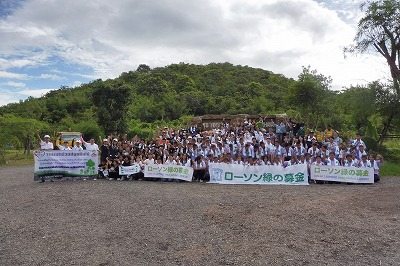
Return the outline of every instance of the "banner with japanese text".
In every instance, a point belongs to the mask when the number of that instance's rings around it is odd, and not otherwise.
[[[229,184],[249,184],[272,185],[308,185],[308,180],[307,165],[295,165],[284,168],[281,166],[251,166],[231,164],[215,163],[211,163],[209,168],[210,178],[210,183]]]
[[[134,165],[132,166],[120,166],[119,169],[119,175],[128,175],[135,174],[139,172],[140,172],[140,165]]]
[[[84,150],[80,151],[68,150],[36,150],[34,153],[35,166],[34,164],[34,180],[47,179],[49,178],[54,179],[71,178],[78,179],[93,178],[98,175],[98,151],[90,151]]]
[[[193,172],[193,168],[191,167],[182,166],[178,165],[170,165],[162,164],[154,165],[156,164],[152,164],[148,165],[145,165],[144,174],[145,177],[165,178],[168,179],[177,179],[191,182],[192,180]]]
[[[359,183],[374,183],[374,168],[363,168],[340,166],[321,166],[311,165],[311,179],[317,180],[332,181],[338,182]]]

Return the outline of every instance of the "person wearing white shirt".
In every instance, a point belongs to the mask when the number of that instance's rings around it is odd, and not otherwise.
[[[294,152],[299,159],[301,155],[305,155],[306,151],[307,150],[303,147],[302,147],[300,142],[299,141],[296,143],[296,147],[294,148]]]
[[[39,134],[37,132],[38,139],[39,137],[40,149],[43,150],[53,150],[54,148],[54,146],[50,139],[50,136],[48,135],[44,135],[44,140],[41,139]]]
[[[254,153],[253,146],[248,143],[247,142],[242,151],[242,154],[243,158],[250,158],[254,157]]]
[[[81,144],[81,141],[80,140],[76,140],[76,145],[71,149],[74,150],[83,150],[83,148]]]
[[[379,174],[379,170],[380,166],[383,161],[383,159],[381,155],[379,155],[377,156],[377,160],[375,160],[375,157],[372,153],[369,157],[369,161],[371,165],[374,169],[374,182],[379,182],[380,179]]]
[[[81,141],[85,147],[87,149],[85,150],[94,151],[98,151],[99,149],[98,145],[95,142],[94,138],[91,138],[89,142],[89,143],[85,141],[84,140],[81,135]]]
[[[320,155],[318,155],[315,157],[315,161],[310,164],[319,166],[324,165],[324,162],[323,164],[322,159]],[[323,184],[326,182],[322,180],[315,180],[315,183],[319,184]]]
[[[339,159],[338,161],[335,157],[335,153],[334,152],[330,152],[329,154],[329,158],[326,161],[326,165],[331,166],[339,166],[340,164]]]
[[[371,162],[367,160],[367,155],[362,155],[361,159],[358,164],[358,167],[363,168],[370,168],[372,167]]]
[[[320,151],[317,147],[318,145],[317,143],[313,143],[312,147],[309,148],[308,153],[312,155],[311,156],[315,159],[316,159],[316,156],[319,155]]]
[[[38,140],[39,138],[40,149],[43,150],[53,150],[54,148],[53,144],[50,140],[50,136],[48,135],[44,135],[44,142],[41,138],[38,132],[37,131]],[[40,180],[40,183],[45,182],[45,178],[43,176]],[[50,182],[53,182],[53,179],[50,179]]]
[[[146,165],[153,164],[155,163],[153,162],[155,162],[152,154],[150,154],[149,153],[148,158],[145,159],[143,163]]]
[[[59,150],[71,150],[71,149],[68,145],[68,141],[64,141],[63,145],[60,145],[58,146]]]

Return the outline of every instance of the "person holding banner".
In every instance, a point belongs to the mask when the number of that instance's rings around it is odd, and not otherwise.
[[[50,140],[50,136],[46,134],[45,136],[44,134],[44,142],[41,138],[38,132],[37,131],[37,135],[39,140],[40,149],[43,150],[53,150],[54,148],[53,144]]]
[[[58,146],[59,150],[71,150],[71,149],[68,144],[68,141],[64,141],[63,145],[60,145]]]
[[[72,149],[73,150],[83,150],[83,148],[81,144],[81,141],[80,140],[76,140],[75,145]]]
[[[311,164],[314,165],[320,166],[325,164],[324,163],[323,164],[322,159],[320,155],[319,154],[315,157],[315,161]],[[322,180],[315,180],[315,183],[318,184],[323,184],[326,183]]]
[[[374,182],[378,182],[380,181],[379,172],[379,168],[383,160],[382,156],[380,155],[377,156],[377,160],[375,160],[375,157],[372,153],[369,157],[369,161],[371,165],[374,169]]]
[[[202,155],[198,155],[200,156],[196,157],[193,167],[194,168],[193,177],[193,181],[197,181],[200,182],[204,180],[206,172],[206,164]]]
[[[53,144],[50,140],[50,136],[46,134],[45,136],[44,134],[44,142],[41,138],[39,134],[39,132],[37,132],[37,134],[39,141],[40,149],[43,150],[53,150],[54,148]],[[43,177],[40,179],[40,183],[46,182],[45,181],[45,177]],[[53,179],[50,179],[50,182],[54,182]]]
[[[89,142],[89,143],[84,140],[81,134],[81,139],[80,139],[84,146],[85,146],[86,150],[93,151],[98,151],[99,149],[98,145],[95,142],[94,138],[91,138]]]

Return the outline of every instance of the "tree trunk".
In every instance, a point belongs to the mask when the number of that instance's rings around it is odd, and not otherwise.
[[[390,126],[391,122],[394,117],[394,115],[395,114],[391,113],[388,118],[385,124],[384,123],[384,127],[380,136],[378,144],[379,144],[378,147],[380,149],[383,143],[383,142],[385,139]]]

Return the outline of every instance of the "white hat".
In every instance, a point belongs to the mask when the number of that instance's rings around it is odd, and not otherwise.
[[[116,138],[114,138],[113,141],[118,141],[118,139]]]
[[[44,138],[50,138],[50,136],[48,135],[44,135]]]
[[[76,140],[76,143],[80,143],[81,142],[78,138],[78,140]]]
[[[188,139],[192,139],[192,136],[188,136]]]
[[[104,141],[102,142],[108,141],[108,139],[106,138],[102,140]]]

